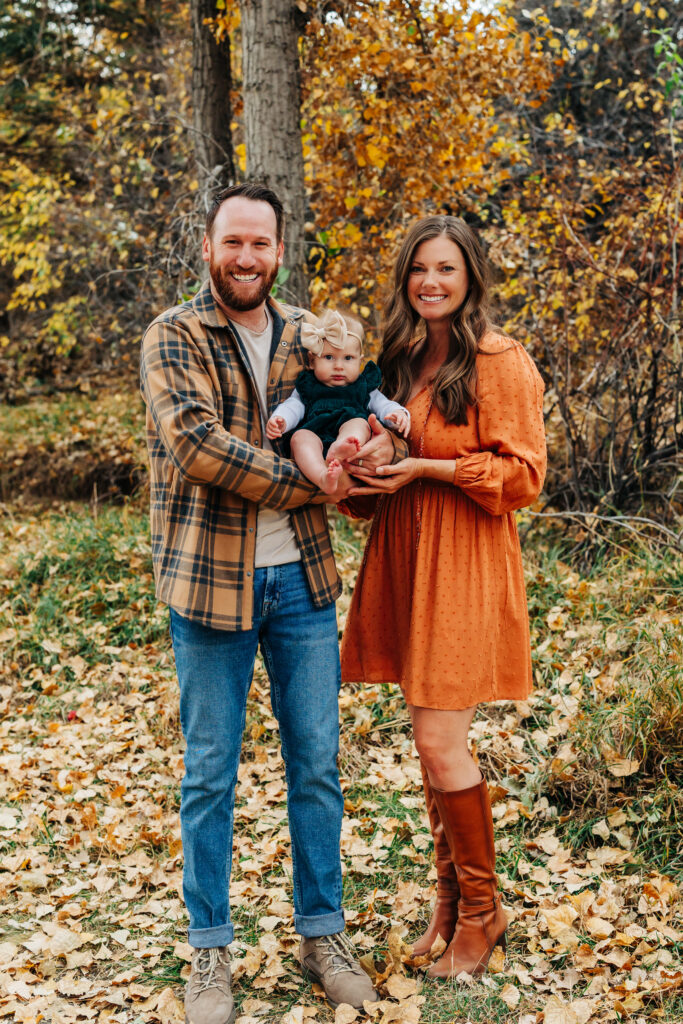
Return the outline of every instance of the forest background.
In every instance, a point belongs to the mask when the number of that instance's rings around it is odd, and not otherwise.
[[[527,345],[545,378],[550,465],[542,501],[521,516],[535,655],[536,694],[522,705],[490,709],[474,729],[478,755],[494,789],[502,886],[517,923],[510,959],[475,987],[425,987],[402,963],[400,928],[414,932],[430,901],[429,846],[406,717],[391,687],[370,687],[343,696],[346,891],[350,925],[384,989],[379,1020],[486,1020],[564,1024],[623,1019],[683,1020],[680,922],[682,710],[680,616],[682,387],[680,275],[683,99],[682,12],[675,0],[579,0],[545,5],[378,2],[95,0],[0,4],[0,480],[2,547],[0,558],[0,896],[2,908],[0,1012],[15,1020],[174,1020],[187,956],[179,891],[178,787],[182,762],[165,613],[154,601],[147,530],[144,419],[136,384],[139,337],[156,313],[194,294],[203,276],[199,247],[208,196],[217,185],[246,176],[268,180],[284,196],[289,214],[287,264],[277,283],[277,296],[313,306],[343,302],[362,317],[376,347],[393,256],[407,225],[418,215],[442,211],[466,217],[485,240],[494,276],[497,321]],[[259,666],[250,705],[247,748],[240,783],[235,883],[241,934],[234,956],[242,1021],[331,1019],[330,1011],[297,975],[288,899],[288,848],[276,730]],[[344,586],[342,625],[365,531],[334,516],[333,529]]]

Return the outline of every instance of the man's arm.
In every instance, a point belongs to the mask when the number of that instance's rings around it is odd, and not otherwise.
[[[319,491],[303,476],[293,461],[262,450],[259,427],[259,444],[252,444],[227,431],[218,418],[211,378],[196,342],[182,323],[159,321],[151,325],[143,339],[141,361],[141,385],[142,393],[164,447],[183,478],[192,483],[222,488],[238,494],[245,499],[273,509],[286,510],[322,500]]]

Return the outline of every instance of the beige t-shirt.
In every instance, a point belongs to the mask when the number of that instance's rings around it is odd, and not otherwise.
[[[277,565],[300,560],[301,556],[288,512],[259,507],[257,522],[257,531],[255,553],[255,568]],[[262,444],[264,450],[273,450],[270,440],[265,436],[265,426],[268,418],[267,399],[267,384],[270,365],[270,353],[273,330],[273,319],[266,306],[267,326],[261,333],[254,332],[240,324],[231,321],[234,328],[238,332],[247,353],[256,385],[262,424],[263,437]]]

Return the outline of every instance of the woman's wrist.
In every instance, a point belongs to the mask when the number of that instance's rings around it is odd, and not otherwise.
[[[452,483],[455,472],[456,460],[452,459],[424,459],[418,461],[420,464],[420,475],[423,477],[446,483]]]

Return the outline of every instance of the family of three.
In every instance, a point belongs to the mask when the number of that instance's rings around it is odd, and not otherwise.
[[[468,731],[478,703],[526,697],[531,685],[529,629],[515,510],[533,502],[542,487],[545,459],[541,378],[522,346],[493,329],[487,317],[486,261],[475,233],[458,217],[429,216],[410,227],[398,254],[378,365],[361,370],[363,333],[359,322],[331,310],[320,317],[273,300],[270,293],[283,257],[284,209],[274,192],[256,183],[222,189],[209,209],[202,248],[210,277],[194,298],[162,314],[147,330],[142,345],[141,374],[151,466],[151,531],[158,597],[168,604],[180,695],[180,717],[186,748],[180,812],[184,858],[183,886],[193,957],[185,999],[186,1020],[192,1024],[229,1024],[235,1017],[227,946],[234,940],[229,903],[234,801],[248,693],[259,647],[267,669],[286,773],[295,926],[303,975],[320,983],[333,1007],[343,1002],[358,1008],[379,998],[344,931],[340,842],[343,803],[338,774],[338,694],[341,682],[398,682],[408,705],[420,760],[437,867],[437,900],[426,932],[414,942],[414,955],[430,953],[439,935],[446,947],[427,972],[435,978],[482,972],[496,944],[504,944],[507,921],[497,889],[492,818],[486,782],[468,751]],[[326,503],[373,520],[339,655],[335,602],[341,590],[327,527]]]

